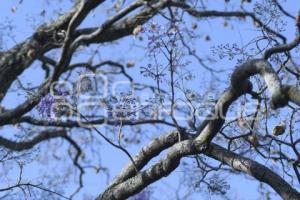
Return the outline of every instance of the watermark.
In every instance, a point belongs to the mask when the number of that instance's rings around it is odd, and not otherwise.
[[[237,105],[232,106],[233,109],[230,110],[222,98],[222,95],[214,101],[210,98],[205,100],[208,96],[214,96],[207,94],[196,101],[184,99],[184,95],[175,93],[174,102],[171,101],[170,93],[162,92],[158,96],[157,92],[142,90],[135,90],[133,85],[130,81],[117,80],[111,83],[108,82],[108,78],[102,74],[98,73],[96,74],[88,74],[80,75],[75,83],[71,83],[66,81],[62,81],[53,83],[49,94],[42,99],[38,108],[38,111],[55,121],[63,121],[61,120],[76,121],[80,127],[89,127],[97,125],[114,124],[121,124],[124,122],[135,122],[145,120],[149,121],[161,120],[170,121],[175,119],[178,123],[191,121],[216,120],[220,119],[227,120],[235,120],[240,116],[246,117],[253,116],[257,109],[257,105],[252,101]],[[258,113],[256,120],[261,117]],[[189,98],[189,95],[185,95],[185,98]]]

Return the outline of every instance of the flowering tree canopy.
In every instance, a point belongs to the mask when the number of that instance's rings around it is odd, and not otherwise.
[[[300,29],[300,4],[295,0],[210,1],[206,0],[158,0],[114,1],[92,0],[40,1],[21,0],[4,3],[2,7],[5,17],[0,16],[1,23],[0,44],[0,150],[0,170],[1,174],[0,199],[86,199],[111,200],[190,199],[211,196],[222,199],[236,199],[233,188],[239,191],[246,185],[248,189],[238,194],[246,198],[250,195],[250,188],[257,192],[253,198],[268,199],[300,199],[299,187],[300,179],[300,129],[299,120],[300,92],[298,88],[300,77],[299,57]]]

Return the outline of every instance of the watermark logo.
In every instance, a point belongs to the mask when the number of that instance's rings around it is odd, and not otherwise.
[[[104,75],[99,73],[95,74],[81,74],[75,83],[71,83],[66,81],[62,81],[53,83],[49,94],[43,98],[38,106],[39,113],[56,121],[67,120],[77,122],[79,126],[84,127],[107,124],[120,124],[125,121],[152,120],[162,120],[169,121],[166,119],[174,119],[178,122],[196,121],[200,122],[204,120],[213,120],[221,118],[225,120],[233,120],[237,119],[239,115],[249,116],[256,111],[257,105],[253,103],[245,103],[235,106],[235,110],[230,110],[228,113],[222,102],[209,100],[205,101],[205,96],[194,102],[191,98],[184,100],[183,96],[174,96],[176,101],[172,103],[170,99],[170,94],[166,93],[158,95],[157,92],[142,90],[135,91],[134,86],[131,82],[122,80],[108,83],[108,78]],[[259,114],[256,119],[260,117]]]

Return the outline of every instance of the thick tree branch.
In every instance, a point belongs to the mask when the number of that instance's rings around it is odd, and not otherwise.
[[[178,140],[178,131],[174,131],[167,134],[163,134],[157,138],[156,138],[147,145],[143,147],[141,151],[133,158],[137,168],[140,170],[153,158],[160,154],[161,152],[175,144]],[[130,163],[125,167],[124,167],[120,173],[114,179],[110,185],[111,186],[118,184],[136,175],[136,172],[134,166]],[[185,139],[189,136],[184,134],[183,139]]]
[[[61,47],[63,43],[57,42],[56,35],[58,31],[62,31],[66,32],[71,19],[74,15],[81,8],[82,4],[76,4],[72,10],[48,25],[43,25],[30,37],[24,42],[19,44],[7,52],[2,52],[0,60],[0,82],[1,86],[0,91],[0,101],[2,100],[13,81],[38,58],[42,56],[46,52],[54,48]],[[164,8],[168,1],[161,1],[149,7],[146,7],[136,14],[120,21],[114,24],[110,24],[123,17],[126,12],[122,13],[113,19],[108,23],[101,27],[102,32],[97,28],[89,28],[78,30],[73,34],[71,40],[82,35],[88,35],[89,37],[87,43],[79,44],[102,43],[112,41],[132,34],[134,28],[139,24],[143,24],[155,15],[159,10]],[[100,4],[103,1],[98,1],[94,0],[90,5],[89,9]],[[75,25],[79,23],[82,19],[82,15],[80,15]],[[91,35],[91,33],[98,33],[95,35]],[[26,55],[30,53],[30,55]]]
[[[247,62],[236,69],[233,73],[231,77],[231,83],[232,87],[236,90],[240,90],[240,88],[247,87],[247,85],[251,84],[248,79],[249,78],[254,75],[259,74],[264,80],[266,84],[271,97],[271,102],[274,109],[279,108],[285,106],[287,103],[287,99],[283,91],[282,85],[279,78],[277,74],[273,68],[270,63],[262,59],[256,59],[248,62]]]
[[[213,143],[211,144],[210,148],[203,152],[203,148],[198,148],[193,145],[193,139],[189,139],[184,141],[177,143],[170,147],[169,152],[166,157],[163,158],[148,169],[139,173],[132,177],[118,184],[110,186],[103,194],[98,197],[99,200],[114,199],[125,199],[128,197],[137,193],[150,184],[166,176],[179,166],[179,164],[182,157],[189,155],[193,155],[201,153],[218,160],[230,166],[234,169],[245,173],[269,185],[284,199],[300,199],[300,194],[294,189],[283,179],[271,170],[268,168],[256,162],[233,153]],[[176,134],[171,133],[159,138],[155,138],[157,144],[160,144],[160,151],[170,145],[169,141],[163,139],[168,135],[170,141],[176,141],[177,137]],[[146,154],[146,152],[142,152],[135,158],[139,157],[148,160],[148,156],[142,156]],[[132,171],[128,167],[123,170]],[[147,154],[151,153],[151,149],[148,150]],[[152,142],[148,145],[151,146]],[[153,145],[154,147],[158,145]]]
[[[201,131],[198,131],[199,136],[195,140],[196,143],[201,145],[204,143],[209,144],[210,142],[219,131],[223,125],[226,118],[226,114],[228,110],[230,105],[239,97],[244,94],[252,92],[252,85],[248,78],[253,75],[260,74],[264,79],[266,83],[271,96],[271,105],[276,109],[284,106],[287,104],[288,100],[281,85],[281,83],[276,72],[274,71],[272,67],[267,61],[260,59],[252,60],[240,66],[234,71],[231,77],[231,87],[225,91],[219,99],[215,106],[213,113],[206,118],[208,119],[204,121],[205,125]]]
[[[168,140],[164,140],[165,137],[161,137],[162,141],[150,144],[139,154],[135,158],[139,163],[136,167],[141,168],[147,164],[151,158],[170,146],[170,145],[174,144],[170,149],[169,153],[166,158],[164,158],[147,170],[137,174],[133,171],[133,167],[129,164],[113,182],[99,199],[123,199],[138,192],[151,183],[165,176],[166,176],[178,166],[182,157],[187,155],[199,153],[206,149],[208,145],[223,125],[226,117],[226,113],[230,105],[241,95],[252,92],[252,85],[248,78],[259,73],[264,79],[270,92],[272,105],[275,109],[286,105],[288,100],[284,92],[277,74],[272,67],[267,61],[260,59],[257,60],[252,60],[242,65],[235,70],[231,78],[231,87],[225,91],[218,101],[215,106],[214,112],[208,116],[204,123],[205,125],[199,130],[197,138],[175,144],[174,145],[175,140],[170,139],[175,135],[171,133]],[[285,182],[283,182],[284,186],[271,184],[271,182],[267,179],[260,177],[260,179],[269,184],[284,198],[291,197],[291,198],[298,197],[300,195]],[[271,174],[273,178],[282,182],[278,175]],[[151,151],[149,153],[145,154],[145,150]],[[267,167],[264,171],[270,171]],[[260,174],[256,174],[253,176],[260,176]],[[287,191],[291,191],[293,193],[287,193]],[[152,148],[155,150],[152,152]]]
[[[121,13],[112,18],[108,21],[106,25],[101,27],[98,29],[85,29],[85,31],[78,31],[74,37],[79,37],[80,35],[84,35],[88,36],[87,43],[99,43],[111,41],[131,34],[134,28],[137,24],[142,24],[144,23],[156,14],[159,9],[163,9],[167,4],[168,1],[161,1],[149,7],[147,7],[138,13],[123,20],[114,24],[113,23],[118,20],[130,11],[131,7],[125,10]],[[19,75],[28,67],[36,57],[31,59],[31,62],[26,65],[22,62],[13,62],[10,59],[10,57],[3,57],[0,62],[0,72],[4,72],[0,74],[0,83],[2,86],[0,89],[0,95],[2,91],[3,96],[0,99],[4,96],[7,90],[15,79]],[[47,81],[35,97],[29,99],[25,102],[14,109],[8,111],[4,113],[0,114],[0,124],[10,123],[11,119],[20,117],[27,112],[37,105],[41,97],[45,95],[48,91],[51,82]],[[62,71],[60,69],[66,67],[70,60],[70,55],[67,56],[63,54],[61,60],[57,65],[57,69],[52,77],[52,81],[58,78],[58,73]],[[47,47],[43,52],[43,49],[36,47],[33,48],[38,50],[43,53],[47,51],[58,46],[53,44],[51,48]],[[67,13],[63,21],[64,21],[63,25],[66,26],[69,21],[71,17]],[[30,38],[24,43],[33,43],[32,38]],[[14,70],[16,64],[19,68],[21,66],[20,70]],[[78,5],[75,10],[71,14],[78,12]],[[1,70],[1,66],[6,67],[5,70]],[[12,62],[8,67],[7,62]],[[15,49],[14,51],[19,52],[19,49]],[[80,40],[72,45],[78,44],[76,43],[82,41]],[[40,33],[44,38],[43,32]],[[95,35],[90,33],[97,33]],[[133,8],[137,8],[134,5]],[[22,48],[23,44],[20,44]],[[28,52],[28,49],[24,50]],[[48,38],[48,36],[44,39]],[[52,26],[49,27],[53,28]],[[15,55],[11,56],[14,57]]]
[[[177,7],[185,10],[191,15],[198,18],[213,17],[237,17],[242,18],[249,17],[258,24],[262,31],[269,33],[269,37],[280,38],[284,44],[266,50],[262,59],[254,59],[238,67],[231,76],[231,84],[218,100],[212,112],[198,129],[197,135],[183,134],[180,142],[178,142],[178,132],[176,131],[160,136],[144,147],[136,157],[132,158],[129,153],[120,146],[116,145],[106,138],[99,130],[95,129],[106,141],[125,152],[133,161],[127,165],[98,199],[125,199],[140,191],[148,185],[168,175],[179,166],[182,157],[201,153],[225,163],[234,169],[245,173],[269,185],[284,199],[300,199],[299,193],[294,189],[282,178],[266,167],[252,160],[245,158],[227,150],[213,143],[212,140],[222,127],[226,118],[226,114],[233,102],[246,93],[254,94],[249,77],[259,75],[264,79],[271,98],[271,104],[274,109],[286,106],[289,100],[300,106],[300,92],[296,87],[282,85],[278,76],[267,59],[275,53],[287,52],[296,47],[300,42],[299,34],[293,42],[286,44],[286,38],[263,23],[253,13],[240,11],[234,12],[197,10],[182,2],[172,2],[168,0],[158,1],[135,1],[104,22],[101,27],[76,30],[92,9],[98,6],[103,0],[86,0],[78,4],[68,13],[49,25],[42,26],[28,39],[10,50],[1,54],[0,63],[0,103],[14,80],[37,59],[43,60],[43,54],[54,48],[62,47],[62,53],[58,62],[54,61],[54,71],[53,76],[46,80],[42,85],[36,95],[14,109],[0,113],[0,125],[15,123],[26,123],[39,126],[78,127],[86,124],[75,121],[51,121],[35,119],[29,116],[21,117],[39,103],[40,98],[49,92],[50,84],[58,79],[62,73],[75,67],[69,65],[73,54],[79,46],[94,43],[101,43],[115,40],[131,34],[137,25],[141,25],[158,13],[167,6]],[[41,142],[56,137],[63,137],[77,150],[73,161],[80,171],[80,189],[83,185],[82,180],[83,169],[78,162],[81,153],[81,149],[72,138],[68,137],[64,129],[55,131],[44,131],[29,141],[17,142],[0,137],[0,146],[15,151],[20,151],[29,149]],[[161,120],[143,120],[131,121],[122,121],[122,125],[154,124],[159,123],[175,127],[174,124]],[[169,149],[168,154],[158,162],[143,171],[139,172],[148,164],[150,160],[157,156],[166,149]],[[104,123],[111,125],[121,124],[114,120],[97,119],[85,122],[92,125]],[[113,62],[108,62],[97,65],[107,64],[119,67],[124,75],[133,80],[125,71],[123,66]],[[61,31],[67,33],[62,41],[57,39],[56,34]],[[300,18],[297,25],[300,30]],[[281,6],[281,12],[285,12]],[[127,17],[130,13],[134,14]]]
[[[291,42],[287,44],[280,45],[267,49],[264,53],[263,58],[266,59],[270,58],[273,54],[287,52],[293,49],[300,44],[300,34],[298,34],[296,38]]]
[[[73,9],[53,22],[48,25],[43,25],[30,37],[23,42],[17,45],[8,51],[1,53],[0,64],[0,81],[1,85],[0,90],[0,102],[5,95],[8,89],[14,80],[39,57],[48,51],[61,45],[57,40],[56,34],[60,31],[65,31],[69,22],[74,14],[76,13],[80,6],[80,4],[76,4]]]
[[[162,159],[148,169],[137,174],[134,177],[130,178],[123,182],[107,190],[100,196],[96,199],[107,200],[116,200],[125,199],[137,193],[150,184],[160,179],[169,175],[173,170],[177,168],[180,163],[181,157],[197,153],[196,149],[192,148],[193,140],[187,140],[182,142],[178,143],[171,147],[169,152],[166,157]]]
[[[206,155],[215,159],[223,163],[225,163],[234,169],[240,171],[249,175],[256,179],[265,183],[272,187],[283,199],[288,200],[296,200],[300,199],[300,193],[293,188],[282,178],[277,174],[265,166],[257,162],[247,158],[240,156],[239,155],[229,151],[219,145],[213,144],[205,153]]]

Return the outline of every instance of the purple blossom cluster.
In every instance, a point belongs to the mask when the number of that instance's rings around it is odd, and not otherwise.
[[[40,102],[37,106],[37,110],[41,116],[49,118],[52,118],[54,114],[54,116],[61,116],[62,114],[62,110],[65,114],[67,108],[65,107],[68,107],[65,101],[66,101],[65,96],[68,95],[68,92],[65,92],[61,90],[58,90],[53,93],[55,94],[50,93],[43,97]]]
[[[52,109],[53,111],[53,106],[55,103],[55,99],[52,94],[48,94],[44,97],[43,97],[37,107],[37,109],[40,115],[50,118],[51,117]]]
[[[135,96],[130,92],[126,93],[122,93],[118,96],[111,96],[109,99],[107,107],[108,113],[108,118],[111,119],[118,119],[116,120],[123,119],[121,120],[127,119],[125,120],[133,119],[136,117],[137,107],[137,100]]]

